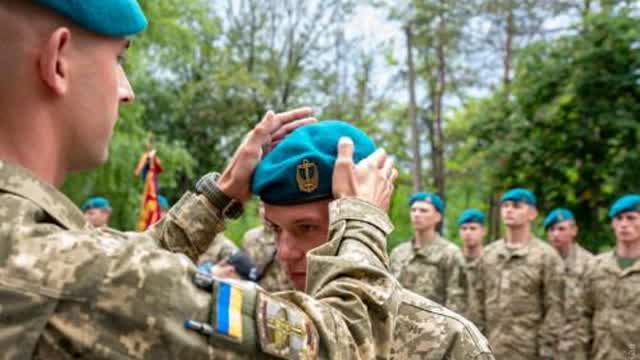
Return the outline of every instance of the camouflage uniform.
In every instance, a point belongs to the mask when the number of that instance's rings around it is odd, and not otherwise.
[[[254,261],[256,265],[260,270],[262,276],[259,281],[259,285],[266,290],[271,292],[280,291],[293,290],[294,288],[283,267],[277,259],[276,254],[275,233],[262,225],[246,232],[242,241],[242,248]]]
[[[464,267],[464,259],[461,251],[457,246],[437,235],[437,237],[420,248],[416,247],[414,239],[397,246],[390,255],[390,271],[404,287],[459,313],[464,313],[467,296],[466,291],[466,283]]]
[[[470,317],[470,296],[472,296],[473,291],[472,289],[473,283],[477,270],[477,266],[479,261],[479,257],[472,258],[472,257],[465,256],[465,280],[467,299],[465,306],[465,311],[464,315],[468,318]]]
[[[315,352],[325,359],[348,359],[388,357],[398,301],[396,282],[386,271],[385,237],[393,229],[386,214],[365,202],[355,199],[336,200],[330,204],[329,242],[308,253],[310,296],[299,292],[287,292],[282,298],[260,293],[256,298],[256,312],[243,314],[245,328],[257,343],[238,352],[227,350],[234,345],[220,336],[206,337],[183,328],[185,318],[208,322],[213,294],[195,286],[191,280],[195,267],[193,263],[213,239],[212,233],[223,230],[223,222],[217,210],[201,196],[187,192],[162,220],[145,233],[124,233],[109,229],[91,228],[75,205],[55,188],[36,179],[24,169],[0,161],[0,347],[4,359],[175,359],[266,358],[266,353],[288,358],[312,357]],[[285,321],[299,331],[299,335],[281,331],[274,320],[282,313]],[[305,343],[294,342],[303,336]],[[253,344],[248,337],[242,343]],[[292,319],[302,325],[296,328]]]
[[[579,324],[580,314],[578,309],[582,298],[584,297],[584,276],[587,270],[591,267],[594,257],[592,254],[577,244],[573,244],[571,247],[567,256],[564,260],[562,309],[563,315],[565,321],[562,325],[558,340],[557,349],[554,359],[558,360],[567,359],[574,359],[580,345],[579,334]]]
[[[562,259],[550,245],[533,238],[523,248],[513,249],[508,248],[504,240],[499,240],[486,247],[483,255],[478,261],[473,283],[473,292],[470,298],[470,318],[487,336],[497,359],[522,360],[529,360],[552,357],[562,319],[561,306],[562,278]]]
[[[206,261],[210,261],[215,264],[227,258],[233,254],[238,248],[231,240],[227,238],[224,234],[221,233],[216,235],[213,241],[207,250],[199,257],[198,262],[199,263]]]
[[[619,267],[615,253],[611,251],[595,257],[585,275],[585,287],[581,305],[582,313],[580,328],[583,345],[582,350],[576,359],[590,359],[594,360],[617,359],[640,359],[640,320],[638,316],[640,312],[640,261],[636,261],[633,266],[623,270]]]

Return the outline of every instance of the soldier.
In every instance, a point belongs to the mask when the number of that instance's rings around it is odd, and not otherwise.
[[[463,246],[462,249],[467,266],[472,266],[483,253],[483,241],[486,231],[484,224],[485,220],[485,215],[480,210],[474,209],[466,209],[460,216],[457,222],[459,229],[459,235],[463,242]]]
[[[111,207],[109,202],[106,198],[102,197],[91,197],[83,204],[82,208],[86,221],[92,225],[97,228],[104,227],[108,227],[108,225],[111,213]]]
[[[347,140],[340,149],[339,163],[344,164],[332,174],[337,184],[330,212],[332,219],[327,246],[308,253],[308,267],[326,269],[325,273],[312,273],[307,282],[316,290],[315,297],[292,293],[287,299],[270,295],[250,283],[197,276],[194,262],[224,227],[223,219],[239,217],[243,204],[251,198],[250,179],[261,157],[295,128],[314,122],[307,107],[283,114],[268,113],[246,137],[223,174],[207,174],[196,185],[196,193],[187,192],[161,221],[142,234],[94,228],[86,222],[80,210],[58,190],[68,172],[93,168],[108,158],[108,145],[120,104],[135,98],[119,62],[130,42],[124,37],[144,30],[147,22],[136,0],[87,0],[70,2],[62,0],[7,0],[0,2],[0,78],[0,236],[0,347],[4,359],[204,359],[265,357],[347,359],[368,358],[391,342],[390,326],[396,319],[393,298],[395,281],[380,264],[385,262],[385,238],[390,227],[385,212],[393,182],[391,166],[367,166],[381,161],[379,153],[354,166]],[[350,250],[356,248],[367,263],[353,263]]]
[[[505,238],[488,245],[477,263],[473,284],[474,293],[470,295],[471,307],[470,312],[472,321],[485,332],[497,358],[502,359],[519,360],[548,359],[552,358],[561,321],[562,260],[551,246],[535,238],[531,231],[531,223],[537,216],[535,195],[526,189],[517,188],[507,191],[501,198],[501,214],[506,230]]]
[[[390,271],[404,287],[457,312],[464,313],[467,299],[464,258],[459,248],[449,241],[441,237],[436,230],[437,225],[442,221],[445,205],[437,194],[419,192],[410,197],[411,214],[411,222],[415,231],[414,238],[396,247],[392,252],[390,258]]]
[[[612,359],[637,359],[640,352],[640,327],[638,316],[640,309],[640,194],[624,195],[613,203],[609,211],[609,215],[616,240],[616,246],[614,250],[598,255],[585,274],[585,292],[581,304],[582,314],[580,330],[582,335],[582,350],[574,358],[599,360]]]
[[[259,196],[265,205],[265,221],[275,234],[278,258],[296,289],[301,290],[312,296],[341,296],[318,286],[307,275],[317,275],[328,281],[336,276],[334,270],[327,266],[316,266],[309,263],[309,255],[321,249],[338,246],[351,255],[351,262],[371,266],[379,260],[362,251],[361,244],[341,243],[327,243],[327,234],[346,232],[350,230],[330,226],[334,221],[330,209],[338,205],[340,216],[351,219],[361,212],[369,212],[371,221],[381,226],[372,233],[381,235],[391,231],[392,225],[383,213],[371,213],[366,210],[371,206],[360,201],[349,204],[336,204],[332,199],[337,187],[345,184],[334,182],[332,187],[331,175],[335,166],[336,171],[344,166],[351,166],[335,158],[335,141],[341,136],[348,136],[354,143],[353,147],[356,160],[363,158],[375,150],[373,143],[364,133],[348,124],[338,121],[325,121],[302,127],[283,140],[258,166],[253,180],[253,192]],[[368,305],[372,317],[380,317],[376,308],[384,303],[395,303],[394,322],[387,322],[388,328],[373,329],[377,332],[392,331],[392,343],[378,342],[370,345],[377,350],[366,355],[372,359],[377,353],[378,358],[443,360],[448,359],[492,359],[486,340],[469,321],[449,310],[429,300],[402,288],[394,281],[396,289],[392,294],[370,298]],[[301,297],[300,293],[286,292],[281,296],[296,299]],[[346,301],[353,306],[352,311],[359,311],[359,302]],[[364,290],[355,284],[351,289],[357,294]],[[368,164],[375,167],[383,164],[379,162]],[[376,266],[386,266],[386,260]]]
[[[276,248],[275,235],[272,228],[265,223],[264,218],[264,205],[261,201],[258,208],[260,218],[263,224],[246,232],[242,240],[242,249],[251,257],[258,267],[260,275],[259,285],[266,290],[270,292],[292,290],[293,285],[276,256]]]
[[[484,224],[485,220],[485,216],[480,210],[474,209],[466,209],[459,217],[457,223],[459,227],[459,235],[463,242],[462,250],[465,258],[465,265],[466,283],[467,297],[470,296],[472,283],[475,275],[477,261],[483,253],[483,239],[486,234],[486,230]],[[468,316],[468,309],[469,299],[467,298],[466,316]]]
[[[578,326],[580,315],[578,311],[578,305],[584,295],[583,277],[593,260],[593,255],[574,241],[578,233],[578,228],[575,222],[573,213],[569,209],[558,208],[551,211],[544,221],[544,227],[550,242],[564,260],[563,285],[564,286],[562,304],[562,310],[565,321],[560,332],[557,345],[557,349],[554,359],[573,359],[580,345]]]

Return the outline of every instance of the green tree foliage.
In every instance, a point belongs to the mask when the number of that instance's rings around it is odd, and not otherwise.
[[[640,55],[638,19],[622,8],[619,12],[594,14],[586,18],[580,32],[551,42],[535,42],[521,53],[517,62],[511,97],[507,100],[498,93],[467,108],[463,115],[472,123],[471,132],[478,137],[471,148],[479,153],[472,158],[486,157],[493,182],[500,191],[515,185],[529,187],[539,195],[542,216],[553,207],[564,206],[575,211],[581,230],[581,241],[593,250],[612,244],[612,236],[606,216],[606,209],[616,197],[626,192],[638,191],[635,175],[640,169],[637,147],[640,141]],[[461,146],[463,153],[469,147]]]

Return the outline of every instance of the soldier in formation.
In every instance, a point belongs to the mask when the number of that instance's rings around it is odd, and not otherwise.
[[[444,238],[435,230],[442,220],[445,207],[444,203],[438,195],[424,192],[418,192],[411,197],[410,204],[411,208],[410,212],[411,222],[415,232],[412,239],[394,248],[390,256],[390,271],[404,287],[459,313],[464,313],[467,301],[464,257],[457,246]]]

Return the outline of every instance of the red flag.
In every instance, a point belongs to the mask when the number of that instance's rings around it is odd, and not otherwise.
[[[138,222],[138,230],[142,232],[160,219],[160,209],[158,201],[158,174],[163,171],[159,158],[155,155],[155,149],[142,155],[135,170],[135,175],[141,175],[144,182],[141,210]]]

